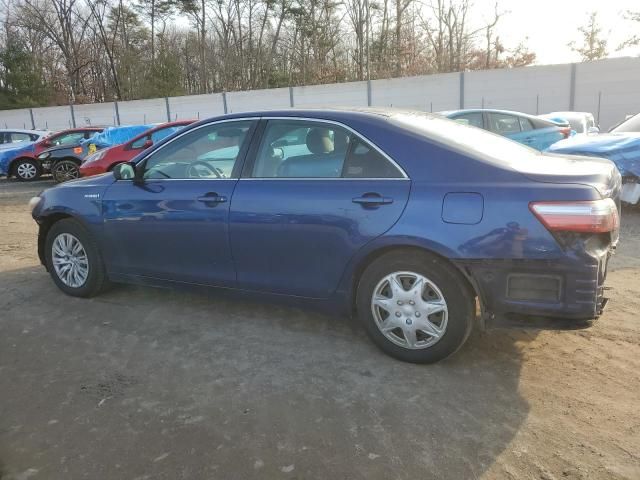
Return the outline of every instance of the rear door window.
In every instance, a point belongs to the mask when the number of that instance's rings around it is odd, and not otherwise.
[[[459,123],[466,125],[473,126],[479,128],[483,128],[483,116],[482,112],[469,112],[452,117],[453,120]]]
[[[403,174],[396,165],[375,148],[352,132],[332,123],[297,120],[270,120],[267,125],[250,176],[256,178],[404,178]]]
[[[522,117],[519,118],[520,122],[520,126],[522,131],[527,131],[534,130],[534,127],[532,123],[529,119]]]
[[[501,135],[506,135],[519,133],[521,130],[519,119],[517,116],[503,113],[488,113],[489,127],[490,130]]]
[[[31,139],[31,135],[27,133],[17,132],[12,132],[8,135],[10,135],[10,143],[20,143],[33,141]]]

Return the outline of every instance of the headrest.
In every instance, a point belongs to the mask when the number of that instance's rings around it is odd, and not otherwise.
[[[330,136],[330,130],[325,128],[311,128],[307,134],[306,139],[306,145],[310,152],[314,154],[321,154],[333,152],[334,148],[333,142]]]
[[[345,132],[337,130],[334,134],[334,148],[333,153],[345,153],[348,148],[350,139],[349,135]]]

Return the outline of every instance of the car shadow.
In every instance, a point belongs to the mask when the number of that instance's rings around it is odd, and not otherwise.
[[[0,312],[0,389],[3,393],[3,414],[0,418],[0,454],[9,479],[31,469],[46,478],[103,478],[147,476],[151,478],[274,478],[288,473],[297,478],[477,478],[487,471],[510,443],[528,415],[529,406],[518,390],[523,351],[535,334],[517,330],[500,330],[473,334],[465,346],[448,360],[429,366],[401,363],[378,351],[355,321],[288,307],[230,299],[216,292],[206,295],[139,287],[119,287],[91,300],[68,297],[59,292],[40,267],[0,272]]]

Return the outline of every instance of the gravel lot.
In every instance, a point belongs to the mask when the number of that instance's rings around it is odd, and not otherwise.
[[[602,318],[590,329],[569,331],[497,330],[474,334],[460,352],[446,361],[432,366],[405,365],[380,353],[353,322],[296,309],[232,300],[215,293],[205,295],[123,286],[92,300],[70,298],[58,291],[36,257],[36,226],[26,208],[27,199],[52,183],[45,181],[27,185],[0,179],[0,479],[183,479],[307,478],[458,479],[639,479],[640,467],[640,209],[624,210],[622,242],[609,276],[611,302]]]

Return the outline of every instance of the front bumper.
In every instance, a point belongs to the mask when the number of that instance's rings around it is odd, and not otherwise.
[[[596,319],[602,313],[607,301],[604,295],[608,260],[612,253],[612,249],[608,249],[598,256],[581,261],[574,258],[566,261],[548,260],[484,260],[464,262],[463,268],[473,280],[481,298],[486,319],[515,315],[546,317],[580,321]]]

